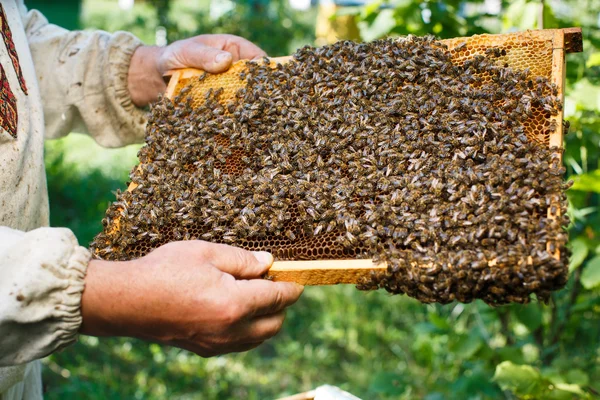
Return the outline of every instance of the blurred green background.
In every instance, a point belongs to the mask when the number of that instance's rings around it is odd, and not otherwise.
[[[259,44],[272,56],[291,54],[299,46],[348,37],[365,40],[394,35],[431,33],[443,38],[486,32],[497,33],[534,28],[583,27],[585,53],[568,55],[566,113],[572,129],[566,140],[565,165],[575,184],[569,195],[572,224],[570,228],[572,255],[568,287],[553,295],[548,305],[535,301],[526,306],[516,305],[493,308],[479,302],[471,304],[424,305],[404,296],[391,296],[383,292],[360,292],[351,287],[307,288],[301,300],[290,310],[282,333],[252,352],[204,359],[187,352],[130,339],[100,339],[84,336],[77,344],[45,360],[44,380],[47,398],[139,399],[271,399],[308,390],[325,383],[337,385],[365,399],[600,399],[600,216],[598,212],[600,185],[600,0],[432,1],[402,0],[336,7],[302,0],[203,1],[133,0],[71,1],[26,1],[28,7],[41,9],[52,22],[74,29],[129,30],[151,45],[166,36],[168,42],[199,33],[224,32],[241,35]],[[116,189],[124,189],[139,146],[113,150],[102,149],[86,136],[75,134],[45,145],[52,225],[73,228],[81,243],[86,245],[101,228],[101,218]]]

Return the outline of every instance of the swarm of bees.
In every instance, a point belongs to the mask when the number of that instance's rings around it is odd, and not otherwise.
[[[534,292],[541,300],[566,283],[567,241],[566,196],[559,150],[530,139],[532,134],[546,137],[554,128],[551,118],[562,110],[556,87],[544,77],[533,76],[529,71],[513,70],[497,62],[507,51],[495,48],[459,63],[453,61],[451,51],[431,37],[410,37],[399,40],[386,39],[367,43],[340,42],[320,48],[302,47],[289,63],[272,68],[268,63],[248,62],[239,79],[245,83],[230,102],[220,101],[221,91],[208,91],[203,102],[192,106],[191,87],[183,89],[173,102],[165,98],[153,106],[147,129],[146,146],[139,151],[140,165],[130,173],[136,189],[118,193],[103,222],[105,229],[91,244],[96,258],[123,260],[140,257],[169,241],[198,239],[269,251],[279,260],[369,258],[389,264],[386,272],[374,273],[357,287],[367,290],[383,288],[392,293],[405,293],[424,302],[468,302],[479,298],[491,304],[528,301]],[[532,118],[540,122],[533,133],[530,126]]]

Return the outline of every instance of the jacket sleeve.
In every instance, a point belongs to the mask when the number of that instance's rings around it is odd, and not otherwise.
[[[16,365],[41,358],[75,341],[82,319],[80,309],[81,298],[84,287],[84,278],[91,255],[87,249],[79,246],[74,235],[70,230],[62,228],[40,228],[27,233],[0,226],[0,366]]]
[[[35,9],[24,14],[24,24],[38,80],[43,103],[47,138],[55,138],[64,136],[73,131],[88,133],[101,145],[108,147],[116,147],[143,141],[146,120],[145,112],[132,103],[127,86],[127,78],[130,61],[134,52],[142,43],[132,34],[124,32],[109,33],[102,31],[70,31],[48,23],[47,19]]]

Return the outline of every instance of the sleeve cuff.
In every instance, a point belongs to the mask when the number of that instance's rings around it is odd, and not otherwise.
[[[82,323],[81,306],[81,299],[84,288],[84,281],[91,255],[89,251],[83,247],[76,245],[65,265],[63,278],[66,282],[67,286],[64,290],[60,291],[57,297],[58,303],[54,307],[55,311],[54,316],[63,322],[57,326],[56,337],[56,349],[62,348],[76,341],[78,331]]]
[[[80,306],[84,285],[84,281],[91,255],[88,250],[78,245],[77,240],[71,230],[60,228],[40,228],[24,234],[15,230],[13,235],[7,230],[0,231],[0,240],[15,236],[19,236],[12,247],[0,253],[0,343],[0,365],[17,365],[44,357],[74,342],[82,322]]]
[[[96,137],[97,142],[106,147],[118,147],[130,144],[143,142],[145,134],[145,127],[147,120],[146,111],[134,105],[128,89],[128,75],[130,63],[133,55],[137,48],[144,44],[132,34],[125,32],[115,32],[107,43],[106,58],[107,68],[103,71],[104,77],[105,98],[114,117],[121,123],[115,127],[116,135],[100,135]]]
[[[132,34],[125,32],[116,32],[111,41],[108,52],[108,87],[112,87],[117,101],[125,111],[131,112],[135,110],[139,110],[133,103],[130,96],[128,88],[128,73],[131,60],[133,55],[137,48],[144,44]]]

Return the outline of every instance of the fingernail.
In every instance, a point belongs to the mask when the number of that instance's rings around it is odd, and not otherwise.
[[[219,64],[228,63],[232,57],[230,53],[226,52],[222,52],[218,54],[217,54],[215,58],[215,63]]]
[[[260,252],[253,252],[254,257],[258,260],[260,264],[264,266],[268,266],[272,265],[273,261],[273,257],[270,253],[262,251],[258,251]]]

